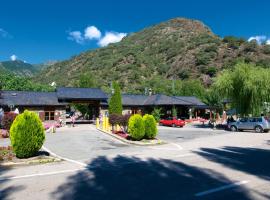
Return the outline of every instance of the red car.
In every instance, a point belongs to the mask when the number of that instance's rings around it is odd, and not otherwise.
[[[160,125],[168,126],[177,127],[183,127],[185,125],[185,121],[180,119],[169,117],[170,118],[160,120]]]

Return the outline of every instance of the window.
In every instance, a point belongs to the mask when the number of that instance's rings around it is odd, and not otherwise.
[[[54,118],[55,112],[53,111],[45,111],[45,120],[48,121],[54,120]]]

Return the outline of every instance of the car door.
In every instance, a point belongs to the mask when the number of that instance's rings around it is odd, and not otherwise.
[[[248,118],[246,125],[246,129],[250,129],[248,130],[254,129],[254,127],[256,123],[256,118]]]
[[[238,129],[247,129],[247,118],[242,118],[239,120]]]

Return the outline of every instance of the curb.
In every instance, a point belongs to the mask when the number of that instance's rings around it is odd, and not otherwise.
[[[127,144],[135,145],[140,146],[152,146],[166,144],[165,142],[159,139],[155,140],[151,140],[155,142],[151,143],[153,142],[147,142],[135,141],[127,140],[115,134],[110,133],[112,132],[105,131],[101,129],[96,128],[98,129],[97,130],[113,137]]]
[[[44,164],[58,162],[62,161],[63,160],[50,156],[48,158],[44,158],[33,160],[26,161],[20,162],[10,162],[12,161],[8,162],[0,163],[0,166],[8,167],[17,166],[24,166],[29,165]]]

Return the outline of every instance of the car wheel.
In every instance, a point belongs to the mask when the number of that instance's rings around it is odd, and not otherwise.
[[[172,127],[176,127],[176,125],[174,124],[172,124]]]
[[[232,125],[230,129],[232,132],[236,132],[237,131],[237,127],[233,125],[233,127]]]
[[[262,127],[260,126],[256,126],[255,128],[255,132],[258,133],[262,133],[263,131]]]

